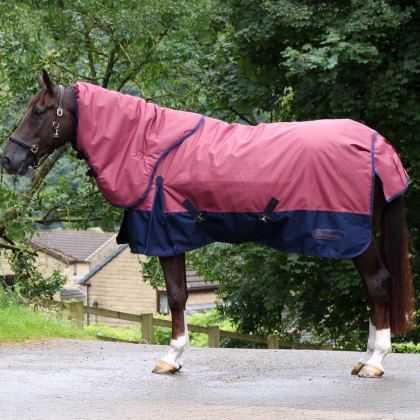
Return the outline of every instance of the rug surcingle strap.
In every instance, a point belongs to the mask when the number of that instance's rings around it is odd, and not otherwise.
[[[200,223],[204,222],[206,220],[202,212],[198,211],[198,210],[189,199],[185,199],[183,203],[182,203],[185,208],[190,212],[194,219]]]
[[[261,217],[260,215],[259,220],[265,223],[267,223],[271,218],[273,212],[279,202],[276,198],[272,197],[263,211]]]

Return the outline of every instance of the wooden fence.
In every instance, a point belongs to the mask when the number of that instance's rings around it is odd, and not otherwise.
[[[83,302],[68,302],[63,305],[69,310],[70,314],[69,318],[79,327],[83,327],[85,314],[89,314],[135,322],[140,324],[142,341],[150,344],[154,344],[154,332],[153,327],[158,326],[168,328],[172,327],[171,321],[155,318],[150,314],[137,315],[100,308],[96,308],[84,305]],[[237,340],[242,340],[257,343],[266,344],[268,349],[277,349],[281,348],[298,349],[302,349],[333,350],[333,346],[324,345],[320,346],[307,343],[300,343],[280,341],[276,335],[261,336],[251,335],[222,330],[217,326],[211,326],[205,327],[188,324],[188,330],[192,332],[207,334],[209,347],[216,348],[220,347],[220,338],[224,337]]]

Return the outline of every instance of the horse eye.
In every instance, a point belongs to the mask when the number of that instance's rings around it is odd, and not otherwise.
[[[38,116],[43,114],[44,112],[45,111],[37,107],[34,107],[31,112],[32,115],[34,116]]]

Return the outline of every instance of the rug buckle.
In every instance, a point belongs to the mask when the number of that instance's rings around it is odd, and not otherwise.
[[[205,218],[202,213],[198,213],[197,216],[194,217],[194,219],[200,223],[204,222],[205,220]]]
[[[264,223],[268,223],[268,222],[270,218],[268,215],[264,214],[259,218],[260,221]]]

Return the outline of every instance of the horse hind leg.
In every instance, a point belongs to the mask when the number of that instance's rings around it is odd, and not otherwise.
[[[185,253],[170,257],[161,257],[160,261],[163,271],[165,280],[169,306],[171,311],[172,321],[172,336],[169,353],[158,362],[152,372],[155,373],[174,373],[181,369],[182,365],[181,355],[187,349],[189,340],[185,312],[185,307],[188,296],[186,282],[185,259]]]
[[[375,348],[376,331],[376,327],[372,324],[371,318],[369,318],[369,334],[368,338],[367,349],[366,351],[353,368],[351,372],[352,375],[358,375],[358,374],[365,366],[367,362],[372,356],[374,352]]]
[[[373,241],[367,250],[359,256],[353,259],[354,263],[360,274],[364,282],[368,295],[371,307],[369,332],[368,347],[366,352],[352,370],[352,374],[356,374],[360,377],[374,378],[382,376],[384,372],[382,363],[387,354],[391,352],[390,317],[391,285],[391,276],[382,261],[374,241]]]

